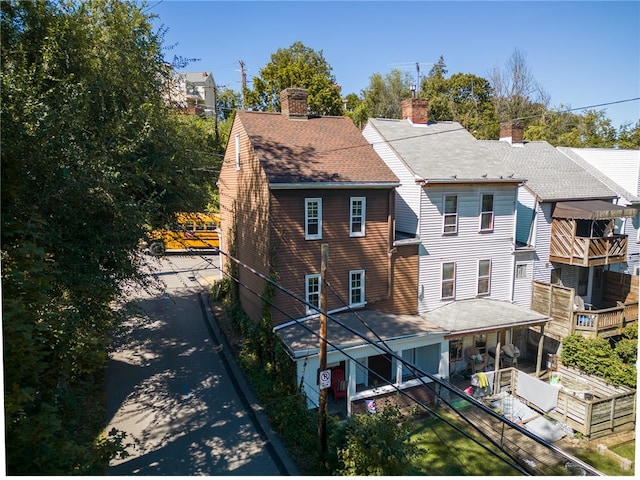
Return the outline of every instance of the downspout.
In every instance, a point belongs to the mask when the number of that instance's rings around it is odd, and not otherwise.
[[[388,274],[387,283],[388,287],[386,300],[388,300],[392,297],[393,289],[393,267],[394,261],[393,257],[396,252],[397,254],[397,248],[393,247],[395,228],[395,190],[389,190],[388,213],[388,245],[392,247],[388,252]]]

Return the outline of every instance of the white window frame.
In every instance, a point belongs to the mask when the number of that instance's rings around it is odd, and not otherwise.
[[[456,262],[441,262],[441,299],[446,300],[455,299],[456,281]],[[445,265],[453,265],[453,278],[444,280],[444,273]],[[452,292],[451,296],[444,296],[444,290],[445,282],[452,285]]]
[[[349,306],[352,307],[362,306],[365,305],[365,270],[350,270],[349,273]],[[353,297],[355,292],[359,292],[360,296],[360,301],[354,304]],[[359,286],[354,287],[353,283],[355,274],[359,276]]]
[[[322,239],[322,198],[305,198],[305,240],[315,240]],[[312,203],[317,204],[317,217],[309,217],[309,207]],[[314,220],[313,219],[317,220],[317,233],[310,234],[309,231],[310,220]]]
[[[454,235],[458,233],[458,195],[450,194],[444,194],[443,197],[443,224],[442,231],[443,235]],[[447,198],[451,198],[455,198],[455,212],[447,212]],[[447,218],[452,218],[455,220],[453,224],[447,224]],[[447,232],[447,229],[453,227],[453,230]]]
[[[320,306],[321,284],[321,274],[309,274],[305,276],[305,298],[307,302],[315,305]],[[307,314],[318,314],[319,312],[308,305],[305,305]],[[311,280],[314,280],[314,286],[317,285],[317,289],[311,290]],[[317,295],[317,304],[311,300],[315,300]]]
[[[480,195],[480,211],[479,228],[480,232],[491,232],[494,230],[495,210],[495,195],[492,193],[486,193]],[[491,196],[491,210],[485,210],[484,205],[484,198]],[[483,229],[483,220],[487,215],[490,219],[489,226]]]
[[[526,263],[520,263],[516,264],[516,270],[515,277],[516,279],[520,279],[527,278],[527,272],[528,268]],[[521,271],[522,269],[523,273],[522,275]]]
[[[240,134],[236,134],[235,137],[235,166],[237,171],[241,170],[240,155]]]
[[[487,296],[491,294],[491,277],[492,263],[491,259],[478,259],[477,282],[477,296]],[[488,262],[488,274],[485,275],[481,275],[481,264],[484,262]],[[481,293],[480,288],[481,282],[486,282],[487,286],[487,290],[482,292]]]
[[[366,197],[350,197],[350,237],[365,237],[366,210]],[[361,207],[361,211],[359,216],[354,214],[354,206],[356,202],[360,202]],[[354,230],[354,221],[359,218],[360,220],[360,226],[358,230]]]

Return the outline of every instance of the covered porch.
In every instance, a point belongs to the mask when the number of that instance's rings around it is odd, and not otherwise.
[[[520,360],[516,351],[525,350],[526,345],[518,345],[515,330],[538,326],[542,333],[536,351],[534,367],[535,374],[538,378],[543,372],[543,347],[545,326],[552,320],[549,316],[519,306],[508,302],[489,299],[470,299],[455,302],[436,310],[423,315],[426,320],[440,327],[448,332],[445,336],[449,346],[449,377],[455,380],[466,374],[498,369],[504,366],[516,366]]]
[[[400,391],[414,391],[426,383],[433,383],[432,376],[448,377],[448,344],[443,336],[448,332],[417,315],[392,314],[363,308],[362,310],[329,313],[327,323],[327,366],[334,380],[327,392],[327,403],[330,412],[341,416],[350,416],[369,399],[373,399]],[[320,320],[317,315],[276,327],[276,331],[296,366],[298,383],[304,389],[309,409],[318,408],[320,396],[319,366],[319,344]]]

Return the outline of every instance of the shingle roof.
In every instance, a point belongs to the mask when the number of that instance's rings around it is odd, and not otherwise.
[[[526,186],[542,201],[556,201],[576,199],[608,199],[616,197],[616,193],[609,188],[590,173],[571,160],[547,142],[528,142],[518,145],[512,145],[507,142],[494,140],[479,140],[485,146],[501,159],[519,177],[526,178]]]
[[[367,142],[350,118],[342,117],[312,117],[304,120],[290,119],[279,113],[239,111],[236,118],[243,126],[258,157],[271,185],[325,182],[351,184],[379,184],[391,187],[399,183],[398,179]]]
[[[492,179],[513,178],[514,171],[497,157],[493,150],[477,141],[472,135],[457,122],[433,122],[426,125],[413,125],[407,120],[377,119],[369,119],[370,123],[401,158],[414,174],[427,181],[446,180],[454,178],[481,181],[487,181]]]
[[[563,153],[580,166],[589,172],[612,190],[619,196],[632,203],[640,203],[640,197],[625,188],[588,161],[588,158],[592,158],[605,159],[610,162],[620,162],[621,159],[631,163],[636,160],[635,171],[631,170],[630,171],[624,170],[624,172],[629,174],[628,184],[632,186],[635,182],[640,193],[639,169],[640,163],[640,152],[636,150],[594,149],[573,148],[565,147],[557,147],[557,149]]]

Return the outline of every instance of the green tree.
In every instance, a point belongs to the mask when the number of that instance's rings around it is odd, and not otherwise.
[[[322,50],[317,52],[300,42],[296,42],[286,49],[278,49],[271,57],[271,61],[261,69],[258,76],[253,78],[253,89],[246,92],[247,107],[257,110],[274,112],[280,110],[280,92],[287,88],[304,88],[308,90],[308,106],[311,113],[317,115],[342,115],[343,109],[340,86],[336,82],[331,67],[324,57]]]
[[[363,103],[360,114],[366,114],[367,118],[383,118],[398,119],[402,117],[402,110],[401,105],[402,101],[411,97],[411,84],[412,80],[410,74],[401,71],[397,69],[393,69],[384,76],[378,73],[374,73],[370,78],[370,82],[367,88],[362,91]]]
[[[148,280],[138,272],[143,258],[136,245],[147,229],[166,224],[177,210],[204,208],[210,186],[203,182],[202,169],[214,169],[213,157],[189,153],[190,132],[181,118],[171,114],[166,101],[170,76],[162,52],[162,36],[154,32],[144,4],[106,0],[64,2],[40,0],[31,2],[1,1],[1,85],[2,223],[1,238],[6,446],[7,473],[12,474],[76,474],[101,473],[107,458],[121,451],[122,436],[115,432],[102,438],[102,393],[104,368],[111,334],[121,317],[110,305],[130,282],[146,285]]]
[[[617,144],[618,148],[625,149],[640,149],[640,120],[638,120],[633,128],[630,123],[621,126],[618,132],[617,137]]]
[[[605,117],[604,111],[589,110],[581,114],[571,112],[555,111],[549,111],[538,118],[531,120],[525,131],[525,141],[546,141],[555,146],[561,146],[579,148],[611,148],[615,146],[617,136],[615,128],[611,125],[611,121]]]
[[[217,97],[219,117],[220,120],[228,120],[241,104],[242,100],[241,94],[229,88],[224,88],[220,90],[219,89]]]
[[[410,441],[410,423],[395,406],[387,405],[380,414],[358,414],[348,419],[336,428],[331,437],[331,449],[333,456],[329,458],[331,470],[336,475],[406,475],[411,473],[412,461],[420,452],[419,448],[416,443]]]

